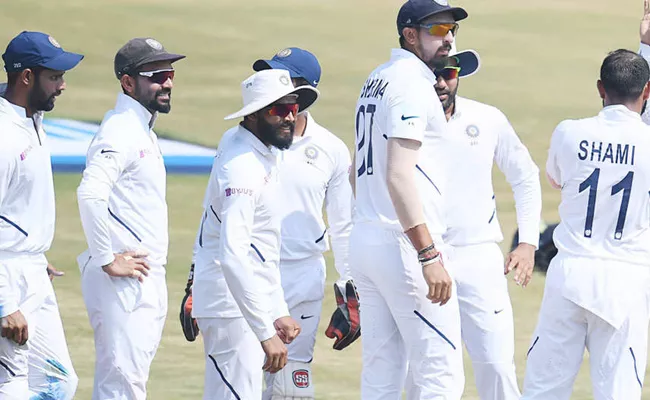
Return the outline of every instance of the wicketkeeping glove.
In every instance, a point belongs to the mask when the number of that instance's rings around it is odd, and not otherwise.
[[[360,335],[359,299],[356,288],[350,279],[345,284],[345,295],[344,297],[339,286],[335,282],[334,287],[335,296],[337,304],[337,308],[333,314],[326,332],[326,336],[335,340],[333,347],[336,350],[341,350],[345,348],[355,341]]]
[[[186,339],[190,342],[194,342],[199,333],[199,328],[196,319],[192,318],[192,289],[193,281],[194,265],[192,263],[185,291],[185,295],[181,303],[180,318],[181,326]]]

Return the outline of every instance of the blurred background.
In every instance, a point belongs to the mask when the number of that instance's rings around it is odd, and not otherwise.
[[[130,37],[154,36],[170,51],[188,55],[176,65],[171,114],[158,117],[155,128],[160,136],[213,148],[232,123],[222,118],[241,107],[240,82],[252,74],[251,64],[258,58],[269,58],[284,47],[297,46],[310,50],[318,57],[324,72],[319,86],[322,96],[311,111],[317,121],[342,138],[350,147],[353,142],[354,107],[360,89],[371,70],[388,59],[391,47],[398,47],[395,19],[402,0],[278,0],[274,1],[180,0],[67,0],[2,2],[0,16],[0,49],[22,30],[39,30],[54,36],[65,49],[86,55],[80,66],[66,74],[67,88],[48,117],[98,122],[113,105],[120,88],[113,72],[113,56]],[[543,172],[550,136],[556,124],[563,119],[593,116],[602,106],[595,87],[601,62],[609,51],[619,48],[638,49],[638,25],[643,13],[642,0],[467,0],[453,2],[469,11],[469,18],[461,23],[457,41],[458,49],[474,48],[482,56],[482,70],[461,82],[458,94],[493,105],[504,111]],[[204,361],[201,340],[188,344],[179,329],[178,314],[191,257],[191,250],[201,214],[201,204],[208,176],[204,174],[185,175],[172,173],[168,177],[168,201],[170,213],[170,247],[168,267],[169,317],[149,381],[149,399],[157,400],[202,398]],[[80,173],[56,173],[57,229],[49,260],[67,275],[56,279],[55,287],[73,361],[80,380],[76,399],[91,398],[94,360],[93,338],[82,298],[76,256],[86,248],[75,196]],[[327,295],[313,365],[317,399],[359,399],[360,342],[341,352],[330,349],[332,342],[323,335],[334,305],[331,284],[336,278],[330,255]],[[516,330],[516,362],[521,383],[525,366],[525,356],[535,325],[545,277],[538,273],[526,290],[511,284]],[[507,251],[516,228],[512,193],[499,171],[494,171],[499,217],[505,236],[502,249]],[[556,222],[559,196],[542,178],[544,194],[543,220]],[[572,399],[591,399],[588,363],[583,364]],[[477,399],[470,365],[467,361],[465,399]]]

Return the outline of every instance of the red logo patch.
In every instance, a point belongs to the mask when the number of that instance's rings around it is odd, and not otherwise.
[[[310,386],[309,378],[309,374],[308,371],[303,369],[304,370],[297,370],[293,372],[293,379],[294,385],[298,388],[306,388]]]

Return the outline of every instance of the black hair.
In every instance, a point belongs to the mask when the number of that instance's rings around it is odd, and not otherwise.
[[[609,53],[603,62],[600,71],[600,79],[607,94],[614,102],[619,102],[623,103],[638,100],[650,78],[650,68],[642,56],[632,51],[624,49],[620,49]]]
[[[7,72],[7,86],[10,87],[14,87],[17,82],[23,70],[19,70],[21,71]],[[33,73],[37,80],[39,79],[41,73],[45,68],[36,66],[38,67],[31,67],[30,69]]]
[[[293,78],[291,79],[295,81],[295,87],[304,86],[310,86],[310,84],[305,78],[299,77],[297,78]]]

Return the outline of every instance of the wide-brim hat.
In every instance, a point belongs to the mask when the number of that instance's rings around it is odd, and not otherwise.
[[[307,110],[317,99],[319,95],[319,91],[309,85],[294,87],[291,81],[290,74],[287,70],[279,69],[270,69],[257,72],[242,82],[241,86],[243,103],[243,107],[238,111],[225,117],[225,121],[244,117],[252,114],[272,104],[282,98],[289,95],[297,95],[297,103],[299,106],[299,113]]]

